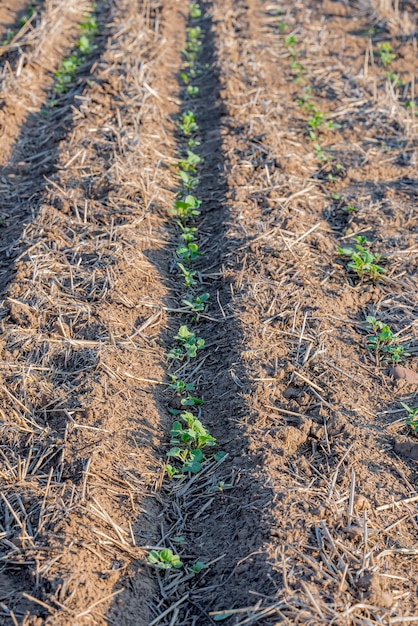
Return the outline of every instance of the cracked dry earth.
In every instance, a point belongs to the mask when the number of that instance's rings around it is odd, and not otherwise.
[[[0,623],[6,626],[76,625],[160,626],[226,624],[370,626],[418,622],[418,441],[412,413],[418,402],[417,25],[418,6],[414,0],[281,0],[209,0],[190,4],[185,0],[11,1],[0,6],[0,532]],[[179,122],[188,110],[198,123],[193,150],[200,157],[193,192],[201,202],[195,222],[201,256],[196,259],[193,295],[208,293],[208,302],[193,314],[187,308],[178,259],[180,221],[171,215],[180,190],[178,160],[187,153]],[[170,474],[167,465],[173,414],[183,406],[173,388],[173,376],[194,384],[194,393],[204,402],[190,407],[226,455],[207,455],[198,471]],[[196,356],[173,365],[167,355],[182,324],[206,342]],[[343,250],[357,243],[376,255],[377,275],[353,271]],[[162,569],[149,562],[150,553],[166,548],[179,555],[183,567]],[[376,347],[368,315],[389,327],[393,336]],[[56,89],[64,59],[80,59],[63,90]],[[82,54],[81,35],[89,18],[95,24],[87,52]],[[192,66],[187,42],[200,42]]]

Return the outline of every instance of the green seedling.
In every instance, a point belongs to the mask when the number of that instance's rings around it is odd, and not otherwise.
[[[396,88],[397,87],[404,87],[405,85],[404,81],[401,80],[397,74],[391,71],[387,71],[386,73],[386,77],[389,82]]]
[[[417,433],[418,431],[418,407],[414,408],[409,407],[409,406],[402,402],[401,401],[401,405],[407,412],[407,416],[405,420],[405,423],[412,428],[413,431]]]
[[[191,176],[188,172],[183,170],[179,170],[179,175],[183,184],[187,191],[192,191],[198,186],[199,182],[199,178]]]
[[[353,247],[339,247],[338,252],[341,256],[348,257],[351,259],[347,266],[347,267],[355,272],[360,279],[362,279],[367,276],[371,278],[371,280],[375,281],[385,273],[385,269],[378,264],[382,257],[379,253],[372,253],[368,248],[371,242],[368,242],[366,237],[358,236],[352,237],[356,242]]]
[[[205,293],[200,296],[193,296],[191,295],[186,298],[182,300],[182,303],[193,311],[194,313],[204,311],[206,307],[206,303],[209,299],[209,294]]]
[[[178,476],[178,472],[177,468],[176,468],[170,464],[166,464],[165,469],[166,472],[168,477],[170,480],[174,478],[177,474]]]
[[[324,114],[320,110],[315,107],[309,109],[311,114],[307,121],[308,131],[309,138],[313,141],[315,141],[317,137],[317,132],[324,128],[331,130],[337,129],[341,126],[330,121],[326,122]]]
[[[315,107],[315,106],[310,100],[312,92],[312,90],[310,87],[306,87],[302,95],[297,97],[296,101],[299,107],[308,111],[308,112],[312,111]]]
[[[20,20],[20,26],[23,27],[33,15],[35,11],[35,7],[34,6],[30,6],[28,9],[27,14],[23,17]]]
[[[192,242],[195,241],[195,233],[197,232],[197,228],[195,227],[190,227],[184,226],[181,222],[177,222],[182,231],[182,233],[180,236],[185,242],[187,244]]]
[[[148,557],[148,563],[149,563],[160,569],[166,570],[174,568],[178,569],[184,566],[178,555],[174,553],[171,549],[162,549],[158,551],[156,550],[151,550]]]
[[[223,493],[226,490],[231,489],[233,488],[233,484],[225,483],[224,481],[220,481],[218,484],[213,486],[209,487],[208,492],[219,492]]]
[[[185,422],[185,426],[179,421],[175,421],[170,432],[172,438],[170,443],[176,445],[185,445],[189,449],[196,449],[201,450],[208,446],[213,446],[217,443],[215,439],[203,425],[201,421],[189,411],[182,411],[179,417]]]
[[[179,416],[185,424],[177,420],[173,422],[171,433],[171,444],[175,445],[168,451],[167,456],[178,460],[182,463],[181,472],[197,473],[202,469],[202,465],[205,459],[204,448],[216,445],[216,440],[208,431],[204,426],[200,420],[188,411],[182,411]],[[219,453],[213,456],[214,459],[223,458],[224,453]]]
[[[205,457],[201,449],[196,449],[192,450],[188,448],[173,447],[166,455],[170,457],[178,460],[182,463],[181,472],[182,473],[188,472],[193,473],[198,473],[202,469],[202,465],[205,459]]]
[[[371,351],[375,352],[377,357],[382,356],[382,358],[389,360],[394,364],[398,363],[405,357],[410,356],[405,347],[397,344],[397,340],[389,326],[381,321],[372,316],[367,316],[366,321],[373,334],[367,336],[367,346]]]
[[[187,407],[203,405],[204,401],[203,400],[189,394],[184,398],[182,398],[180,402],[182,406]]]
[[[202,32],[201,28],[198,26],[194,27],[187,28],[187,37],[189,41],[197,41],[200,39]]]
[[[78,47],[82,55],[86,55],[91,53],[96,47],[97,46],[93,45],[90,39],[87,35],[82,35],[77,43],[77,47]]]
[[[387,42],[379,44],[377,48],[377,54],[379,57],[380,61],[384,67],[386,67],[395,60],[396,56],[393,52],[391,45]]]
[[[190,79],[187,73],[181,73],[180,76],[181,80],[183,81],[185,85],[188,85],[190,81]]]
[[[83,33],[94,34],[97,32],[98,28],[97,22],[95,16],[89,16],[80,26],[81,30]]]
[[[192,566],[191,571],[192,573],[196,575],[201,571],[205,569],[208,569],[209,566],[203,562],[199,561],[198,561]]]
[[[287,35],[284,40],[284,44],[287,49],[289,53],[292,57],[296,57],[297,55],[297,51],[295,47],[298,43],[298,41],[296,37],[292,35]]]
[[[56,82],[54,90],[59,93],[65,93],[73,81],[76,71],[84,61],[86,55],[90,54],[96,47],[92,42],[94,36],[98,28],[95,17],[91,16],[80,25],[82,34],[77,43],[75,52],[71,55],[63,60],[59,69],[55,74]],[[58,103],[53,99],[50,103],[51,108]]]
[[[198,96],[199,92],[199,88],[196,86],[188,85],[187,90],[187,95],[191,98],[195,98]]]
[[[196,172],[196,167],[202,162],[202,158],[191,150],[187,150],[187,157],[182,159],[177,163],[177,167],[181,170],[194,173]]]
[[[178,262],[177,265],[181,271],[182,272],[185,286],[188,288],[196,284],[196,278],[195,280],[196,272],[192,271],[185,267],[182,263]]]
[[[197,351],[204,348],[205,342],[203,338],[196,338],[195,333],[189,331],[187,325],[182,325],[179,330],[178,333],[174,338],[181,344],[181,348],[172,348],[167,355],[167,359],[182,360],[185,358],[195,358],[197,355]]]
[[[186,393],[194,391],[195,387],[194,383],[187,383],[183,380],[179,380],[175,375],[169,375],[172,381],[168,388],[174,390],[178,395],[182,395]]]
[[[197,19],[201,17],[202,13],[202,12],[199,5],[200,4],[194,3],[190,5],[189,13],[191,18],[193,19]]]
[[[183,113],[181,118],[181,122],[179,122],[179,127],[180,129],[186,137],[189,137],[190,135],[198,130],[198,127],[194,113],[189,110]]]
[[[186,245],[182,245],[177,248],[176,251],[177,256],[185,263],[191,264],[195,260],[203,255],[199,250],[198,244],[194,243],[187,243]]]
[[[286,22],[280,21],[276,27],[279,32],[283,32],[289,28],[289,26]]]
[[[345,212],[350,213],[354,213],[358,211],[358,208],[352,205],[347,205],[342,208],[342,210]]]
[[[174,536],[176,537],[172,537],[171,541],[179,545],[185,545],[186,543],[186,539],[182,536]]]
[[[185,199],[176,201],[173,208],[170,210],[170,214],[178,216],[181,220],[185,221],[189,219],[197,217],[201,213],[198,209],[201,203],[198,199],[191,195],[187,195]]]
[[[314,143],[313,146],[316,157],[322,162],[325,162],[329,160],[329,156],[322,148],[319,143]]]

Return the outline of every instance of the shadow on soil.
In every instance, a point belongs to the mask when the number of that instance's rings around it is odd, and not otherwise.
[[[194,322],[192,315],[171,313],[170,332],[164,332],[161,339],[168,349],[180,325],[186,324],[205,340],[206,348],[196,360],[196,373],[189,376],[196,381],[196,393],[205,399],[198,416],[218,442],[218,449],[228,452],[228,456],[209,477],[203,472],[189,490],[173,491],[165,478],[162,486],[165,536],[159,545],[179,553],[188,567],[198,560],[206,563],[219,559],[208,568],[183,584],[176,584],[184,575],[184,571],[157,573],[161,590],[171,589],[160,603],[156,600],[148,603],[154,619],[172,607],[159,624],[204,625],[215,624],[208,612],[254,605],[263,597],[269,602],[281,582],[281,576],[272,572],[263,549],[265,530],[270,525],[266,509],[272,498],[272,492],[262,479],[263,448],[252,449],[246,434],[246,426],[252,419],[252,411],[248,404],[252,386],[242,359],[243,334],[234,312],[233,289],[226,275],[240,270],[233,248],[239,244],[228,237],[229,214],[227,200],[226,166],[222,140],[222,105],[220,101],[220,84],[211,19],[207,16],[211,6],[207,2],[204,6],[205,16],[198,21],[203,33],[204,44],[200,59],[200,66],[206,68],[194,83],[199,87],[199,98],[183,101],[182,110],[194,109],[199,125],[201,145],[195,149],[204,160],[198,188],[193,192],[202,201],[199,231],[204,258],[195,265],[202,279],[196,293],[210,292],[209,309]],[[182,284],[182,278],[174,262],[167,273],[167,253],[148,253],[149,259],[163,276],[169,293],[165,305],[177,309],[185,291],[172,286]],[[180,408],[177,399],[156,389],[155,402],[165,414],[160,421],[171,425],[173,418],[169,414],[168,408]],[[133,593],[135,582],[124,581],[126,588],[108,614],[112,625],[116,614]],[[179,233],[169,226],[171,234],[170,248],[175,249],[179,244]],[[222,491],[215,488],[222,481],[235,484],[232,489]],[[170,539],[179,534],[186,540],[183,549]],[[125,624],[144,624],[138,614],[132,622],[128,617]],[[188,591],[188,598],[176,608],[175,604]],[[169,450],[169,432],[165,441]],[[227,623],[235,623],[233,617]]]

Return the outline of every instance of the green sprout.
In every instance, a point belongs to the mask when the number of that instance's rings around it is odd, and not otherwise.
[[[183,158],[177,163],[177,167],[182,171],[195,173],[198,164],[202,162],[202,158],[191,150],[187,150],[187,157]]]
[[[193,574],[197,574],[204,569],[207,569],[209,566],[203,562],[199,561],[198,561],[192,566],[191,571]]]
[[[391,328],[386,324],[372,316],[367,316],[366,321],[373,334],[367,336],[367,348],[376,353],[377,358],[382,357],[383,359],[390,360],[393,364],[397,364],[404,358],[411,355],[406,350],[405,346],[397,344],[397,340]]]
[[[183,275],[184,283],[187,288],[188,288],[196,284],[196,278],[195,280],[196,272],[191,270],[190,270],[183,265],[182,263],[178,262],[177,265],[182,273]]]
[[[195,260],[203,255],[199,251],[198,243],[190,242],[184,245],[180,245],[176,250],[177,256],[185,263],[190,264]]]
[[[191,332],[186,325],[182,325],[174,338],[179,342],[181,347],[173,348],[170,351],[167,355],[167,359],[182,360],[185,358],[195,358],[197,355],[197,351],[203,349],[205,344],[204,339],[196,337],[195,333]]]
[[[193,296],[191,295],[186,298],[182,300],[182,303],[189,308],[194,312],[200,312],[205,310],[206,304],[205,304],[209,299],[209,293],[205,293],[199,296]]]
[[[384,67],[386,67],[395,60],[396,56],[393,52],[391,45],[387,41],[378,45],[377,50],[377,54],[379,57],[380,61]]]
[[[184,566],[178,555],[174,553],[171,549],[162,549],[158,551],[156,550],[151,550],[148,557],[148,563],[149,563],[160,569],[167,570],[173,568],[178,569]]]
[[[354,236],[353,238],[356,243],[351,247],[339,247],[338,252],[341,256],[348,257],[352,260],[346,265],[349,269],[354,271],[361,280],[366,276],[370,277],[372,281],[375,281],[385,273],[385,269],[378,264],[382,257],[379,253],[372,253],[368,248],[370,243],[365,236]]]
[[[405,420],[405,423],[412,428],[413,431],[417,433],[418,431],[418,407],[414,408],[409,407],[409,406],[402,402],[401,401],[401,405],[407,412],[407,416]]]
[[[187,171],[181,170],[180,169],[179,174],[179,175],[183,184],[187,191],[193,191],[193,190],[199,183],[199,178],[191,176]]]
[[[190,135],[198,130],[198,127],[194,113],[189,110],[183,113],[180,121],[178,125],[180,129],[186,137],[189,137]]]
[[[197,198],[191,195],[187,195],[183,200],[179,200],[175,202],[174,207],[170,210],[170,214],[178,216],[181,220],[185,221],[189,219],[197,217],[201,213],[198,209],[201,203]]]
[[[289,53],[292,57],[296,57],[297,55],[297,51],[295,47],[298,43],[298,41],[296,37],[292,35],[287,35],[284,40],[284,44],[287,49]]]
[[[202,14],[199,4],[195,3],[193,3],[190,5],[189,12],[190,16],[192,19],[196,19],[200,18]]]
[[[187,93],[190,98],[195,98],[198,96],[199,92],[199,87],[190,85],[188,85],[187,88]]]
[[[197,473],[202,469],[202,465],[205,459],[205,453],[202,451],[207,447],[211,447],[216,445],[216,440],[208,431],[204,426],[200,420],[189,411],[182,411],[179,416],[185,424],[177,420],[173,422],[172,428],[170,432],[171,436],[171,444],[174,445],[167,453],[168,457],[179,460],[182,463],[181,472]],[[215,460],[223,458],[224,453],[219,453],[213,456]]]

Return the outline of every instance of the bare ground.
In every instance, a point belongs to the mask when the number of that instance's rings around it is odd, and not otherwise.
[[[199,153],[204,160],[196,193],[203,201],[199,227],[204,257],[197,262],[200,286],[211,295],[207,312],[198,316],[195,328],[207,343],[192,372],[203,400],[202,419],[228,457],[208,464],[200,474],[169,482],[163,473],[175,398],[167,388],[166,352],[184,317],[175,258],[178,235],[168,213],[179,187],[174,165],[181,144],[175,121],[187,106],[179,78],[188,17],[186,4],[116,0],[96,5],[99,26],[96,51],[80,69],[70,90],[45,114],[55,69],[74,43],[86,4],[45,3],[25,52],[9,50],[4,84],[1,255],[1,511],[0,611],[6,624],[212,624],[222,610],[230,613],[227,624],[413,624],[418,613],[416,550],[417,510],[416,439],[398,402],[416,406],[416,385],[390,378],[390,364],[367,349],[365,317],[372,314],[389,324],[409,350],[404,365],[417,373],[417,302],[416,119],[413,103],[416,50],[413,4],[306,2],[279,5],[261,0],[217,1],[202,3],[199,96],[193,104],[199,124]],[[357,280],[336,250],[356,233],[365,234],[384,257],[385,280]],[[199,574],[154,571],[146,562],[149,549],[176,545],[176,536],[183,538],[182,558],[188,567],[198,560],[210,566]],[[314,141],[308,138],[309,109],[298,102],[303,97],[339,126],[321,126]],[[373,49],[389,41],[396,57],[389,67],[404,83],[402,87],[389,80]],[[29,92],[28,88],[45,41],[50,45],[45,68]],[[34,100],[28,117],[27,98]]]

